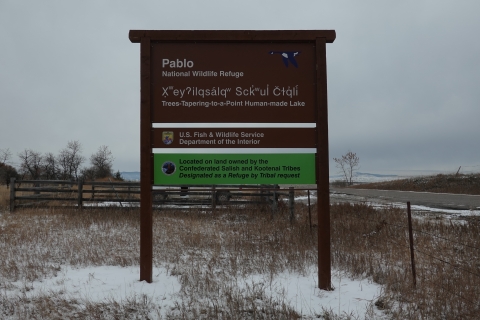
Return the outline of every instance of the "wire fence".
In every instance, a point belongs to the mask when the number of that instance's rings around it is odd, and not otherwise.
[[[420,291],[431,299],[443,300],[438,295],[445,295],[444,306],[438,305],[439,309],[444,309],[444,314],[457,310],[457,315],[461,314],[459,305],[463,303],[467,305],[468,310],[480,311],[480,219],[473,219],[468,222],[460,220],[436,219],[429,220],[422,215],[414,215],[409,226],[408,210],[393,207],[377,209],[365,204],[339,204],[332,207],[332,241],[335,263],[342,264],[344,257],[339,254],[335,258],[335,252],[349,252],[350,258],[361,260],[365,264],[357,268],[365,275],[373,276],[384,273],[396,280],[379,282],[398,292],[406,292],[404,287],[409,283],[412,291],[410,299],[405,295],[400,298],[407,300],[416,305],[422,303]]]

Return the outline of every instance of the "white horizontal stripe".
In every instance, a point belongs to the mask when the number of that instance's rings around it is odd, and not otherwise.
[[[236,154],[234,153],[243,154],[285,154],[290,153],[305,154],[316,153],[316,148],[152,148],[152,153],[176,154],[174,153],[186,154]]]
[[[313,123],[153,123],[151,128],[315,128],[317,124]]]

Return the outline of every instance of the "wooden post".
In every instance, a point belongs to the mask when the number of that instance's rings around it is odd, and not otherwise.
[[[83,208],[83,182],[80,178],[78,181],[78,207],[81,211]]]
[[[294,219],[294,187],[289,187],[289,200],[290,218],[290,222],[293,223]]]
[[[317,157],[316,161],[317,189],[317,205],[318,227],[318,284],[320,289],[327,290],[331,290],[331,246],[330,223],[329,175],[328,116],[327,82],[326,49],[326,38],[316,38],[316,72],[317,94],[317,119],[316,123],[317,137]]]
[[[277,209],[277,193],[275,188],[273,191],[272,208],[272,212],[275,213]]]
[[[141,92],[140,97],[141,101],[140,108],[140,281],[145,281],[152,284],[153,262],[153,227],[152,204],[153,165],[152,142],[152,134],[151,87],[151,43],[150,38],[142,37],[140,41],[140,56],[141,63],[140,86]]]
[[[307,190],[308,199],[308,203],[309,219],[309,223],[310,233],[312,230],[312,224],[311,213],[310,196],[310,190]]]
[[[215,185],[212,185],[212,192],[211,190],[212,198],[212,213],[214,213],[216,208],[216,193],[215,189],[216,191]]]
[[[37,188],[41,187],[40,186],[40,183],[35,181],[33,185],[33,186],[35,189],[34,194],[36,195],[40,194],[40,192]]]
[[[109,179],[110,183],[111,181],[111,185],[110,185],[112,190],[114,191],[117,199],[120,205],[120,207],[123,207],[122,202],[115,189],[114,184],[110,178]]]
[[[413,283],[414,289],[416,286],[416,272],[415,265],[414,252],[413,233],[412,224],[411,213],[411,209],[410,202],[407,202],[408,225],[409,231],[410,255],[411,253],[411,263],[412,269]]]
[[[15,208],[15,178],[10,178],[10,211],[11,213],[14,212]]]

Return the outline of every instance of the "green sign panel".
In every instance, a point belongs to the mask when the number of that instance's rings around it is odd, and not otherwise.
[[[205,184],[316,184],[315,165],[315,154],[166,154],[154,154],[154,185],[171,185],[190,184],[194,185]]]

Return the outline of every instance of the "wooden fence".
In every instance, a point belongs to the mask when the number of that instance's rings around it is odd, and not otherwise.
[[[14,212],[16,208],[45,206],[50,207],[75,207],[81,209],[85,207],[100,206],[134,207],[140,204],[140,182],[99,182],[91,181],[87,182],[81,181],[76,182],[60,180],[16,180],[12,178],[10,184],[10,212]],[[213,209],[219,205],[269,204],[275,211],[279,197],[288,196],[291,210],[293,210],[293,188],[284,193],[275,185],[223,185],[219,186],[205,185],[197,185],[193,186],[185,185],[183,186],[155,186],[153,190],[153,206],[165,208],[172,206],[209,206]]]

